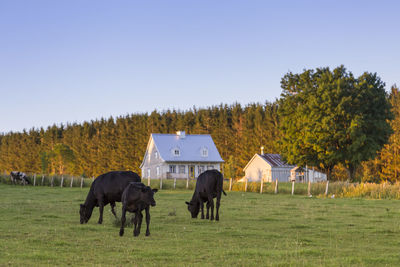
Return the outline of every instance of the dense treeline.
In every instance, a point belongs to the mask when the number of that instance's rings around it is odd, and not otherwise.
[[[280,153],[278,143],[280,136],[279,129],[278,102],[271,103],[267,102],[263,104],[251,104],[244,107],[240,104],[222,105],[199,109],[194,108],[188,111],[169,110],[162,112],[154,111],[150,114],[135,114],[113,118],[96,120],[80,124],[54,125],[45,129],[32,129],[28,131],[0,134],[0,172],[7,172],[15,170],[31,173],[62,174],[81,175],[89,177],[98,175],[111,170],[131,170],[140,173],[140,165],[151,133],[174,133],[178,130],[183,130],[190,134],[211,134],[216,145],[222,157],[225,161],[224,170],[226,177],[243,177],[243,168],[255,153],[259,153],[261,145],[266,153]],[[372,182],[390,181],[391,182],[400,181],[400,92],[398,88],[393,86],[388,97],[394,118],[390,123],[393,133],[382,150],[377,152],[375,158],[364,162],[358,167],[354,180]],[[345,166],[339,164],[332,170],[332,180],[348,180],[348,175]]]
[[[238,103],[231,105],[222,105],[201,109],[194,108],[188,111],[169,110],[162,112],[154,111],[150,114],[135,114],[113,118],[96,120],[80,124],[54,125],[45,129],[33,129],[19,133],[12,132],[0,135],[0,170],[8,172],[16,170],[32,173],[45,173],[96,176],[109,170],[131,170],[140,173],[140,165],[151,133],[174,133],[178,130],[183,130],[190,134],[211,134],[216,145],[222,157],[226,161],[225,168],[226,175],[237,177],[242,175],[242,170],[252,156],[260,151],[260,146],[264,146],[265,153],[277,153],[276,142],[279,136],[278,127],[277,104],[268,102],[264,104],[251,104],[244,107]]]

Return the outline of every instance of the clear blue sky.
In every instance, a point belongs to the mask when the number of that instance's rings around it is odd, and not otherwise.
[[[244,105],[254,102],[274,101],[281,93],[280,80],[287,71],[300,72],[304,69],[326,66],[334,67],[343,64],[357,76],[365,71],[377,72],[389,89],[394,83],[400,84],[400,5],[398,1],[326,0],[304,1],[202,0],[118,1],[0,0],[0,132],[18,131],[69,122],[81,122],[105,117],[172,109],[187,110],[194,106],[201,107],[238,102]]]

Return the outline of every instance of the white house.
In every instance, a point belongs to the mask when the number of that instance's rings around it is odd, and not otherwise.
[[[221,157],[210,135],[188,135],[183,131],[179,131],[175,134],[151,134],[143,160],[140,167],[142,171],[142,178],[161,179],[175,178],[179,179],[196,178],[205,170],[214,169],[220,170],[220,164],[224,162]]]
[[[261,179],[265,182],[271,182],[276,180],[277,178],[279,182],[287,182],[291,181],[302,182],[306,182],[310,181],[313,182],[326,181],[327,179],[326,174],[317,171],[313,169],[305,168],[305,169],[294,165],[290,165],[282,161],[280,154],[263,154],[263,148],[261,154],[255,154],[253,157],[244,168],[245,175],[244,179],[246,179],[249,181],[257,182],[261,181]]]

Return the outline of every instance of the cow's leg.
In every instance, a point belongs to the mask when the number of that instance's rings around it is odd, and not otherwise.
[[[146,236],[149,236],[150,234],[149,228],[150,220],[150,213],[149,211],[150,207],[148,206],[145,211],[146,211],[146,226],[147,224],[146,232]]]
[[[134,228],[133,235],[136,236],[137,228],[138,219],[139,215],[137,214],[140,212],[136,211],[138,212],[135,212],[135,215],[133,219]]]
[[[211,216],[210,220],[214,220],[214,209],[213,196],[210,194],[208,197],[208,202],[207,204],[210,208],[211,206]]]
[[[115,210],[115,205],[116,207],[115,202],[111,202],[110,204],[112,213],[115,217],[116,219],[117,217]]]
[[[219,221],[219,212],[220,202],[221,196],[221,192],[219,192],[217,193],[216,206],[216,218],[215,216],[216,221]]]
[[[121,222],[121,226],[119,234],[121,236],[123,236],[124,232],[124,228],[126,220],[126,211],[125,204],[122,209]]]
[[[136,229],[135,230],[134,236],[138,236],[140,233],[141,226],[142,222],[143,216],[141,211],[139,211],[138,213],[137,211],[138,218],[137,223],[138,225]]]
[[[103,215],[104,205],[103,199],[99,199],[98,201],[99,209],[100,216],[99,217],[98,224],[102,224],[103,219]]]
[[[209,219],[209,213],[210,203],[208,200],[206,206],[207,208],[206,219]]]
[[[201,215],[201,219],[204,219],[204,203],[202,199],[200,197],[200,203]]]

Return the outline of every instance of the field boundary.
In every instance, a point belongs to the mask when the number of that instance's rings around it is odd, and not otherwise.
[[[400,182],[394,184],[386,183],[379,184],[371,183],[327,182],[308,183],[294,182],[279,182],[276,180],[273,182],[250,182],[246,181],[242,182],[232,179],[225,179],[223,187],[226,192],[232,191],[247,192],[251,192],[265,194],[281,194],[302,195],[310,197],[322,197],[333,198],[337,197],[354,198],[385,199],[395,199],[400,200]],[[95,178],[89,178],[64,175],[53,175],[31,174],[27,176],[30,184],[25,186],[41,186],[66,188],[77,187],[83,188],[90,187]],[[155,188],[162,190],[169,190],[182,189],[193,190],[195,187],[196,179],[143,179],[143,183]],[[12,184],[10,175],[2,174],[0,177],[0,183],[7,184]]]

